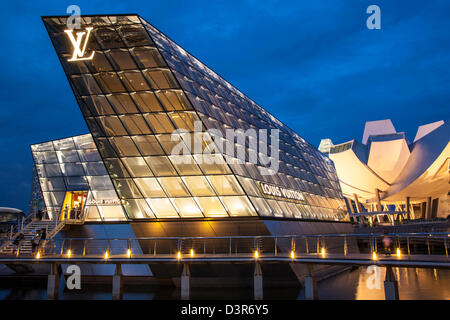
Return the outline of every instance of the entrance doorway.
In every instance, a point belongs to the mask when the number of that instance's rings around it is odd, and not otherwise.
[[[59,219],[61,221],[66,221],[70,220],[81,221],[83,218],[83,212],[86,201],[87,191],[67,191],[65,197]]]

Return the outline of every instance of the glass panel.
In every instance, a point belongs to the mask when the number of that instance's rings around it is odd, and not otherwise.
[[[133,181],[134,180],[128,179],[113,179],[113,182],[116,188],[118,194],[120,198],[124,199],[131,198],[138,198],[142,197],[137,187]]]
[[[99,117],[98,119],[105,132],[107,136],[111,136],[126,135],[127,133],[121,122],[117,116],[109,116],[105,117]]]
[[[149,37],[147,33],[144,29],[140,23],[138,24],[127,25],[121,26],[118,29],[118,30],[124,40],[127,44],[129,46],[137,46],[153,44]]]
[[[117,74],[113,72],[103,72],[98,74],[94,75],[101,88],[104,93],[113,93],[126,92],[126,90]]]
[[[73,142],[72,138],[68,138],[70,139],[66,139],[53,141],[54,146],[55,150],[74,150],[75,148],[74,142]]]
[[[124,72],[123,74],[125,78],[124,80],[131,89],[133,91],[145,91],[150,89],[141,72],[139,71],[131,71],[129,72]]]
[[[34,159],[36,163],[58,163],[58,159],[55,152],[53,151],[49,151],[47,152],[35,152],[33,153]]]
[[[83,163],[83,166],[86,173],[86,175],[92,176],[101,175],[108,175],[108,173],[103,163],[104,162],[90,162],[88,163]]]
[[[187,155],[184,156],[182,155],[178,156],[169,156],[169,158],[174,166],[176,168],[180,175],[195,175],[202,174],[201,170],[200,169],[197,165],[192,157],[193,156]]]
[[[266,201],[262,198],[253,197],[249,197],[256,210],[258,213],[259,214],[265,216],[272,216],[272,210]]]
[[[62,177],[57,177],[59,178],[41,178],[40,180],[40,184],[43,192],[44,191],[51,191],[64,190],[66,189],[64,181]]]
[[[84,176],[84,171],[82,166],[81,163],[64,163],[62,164],[61,165],[61,170],[63,175],[66,176]]]
[[[173,112],[169,113],[169,115],[172,120],[175,124],[175,126],[179,129],[183,129],[189,131],[194,131],[194,122],[198,121],[201,125],[200,119],[196,116],[194,112]]]
[[[94,142],[90,134],[86,135],[73,137],[77,149],[95,149],[96,147]]]
[[[128,171],[119,159],[106,159],[104,162],[106,167],[107,167],[110,174],[112,178],[130,177],[129,176]]]
[[[196,203],[193,199],[194,198],[174,198],[173,201],[175,205],[178,209],[178,211],[181,217],[203,217],[203,215],[200,209]]]
[[[101,191],[93,190],[92,189],[91,194],[93,198],[94,199],[98,201],[105,202],[105,204],[118,204],[119,200],[117,196],[116,191],[113,189],[111,190],[107,190]],[[88,199],[87,205],[88,204],[90,204]],[[111,188],[113,188],[112,186],[112,182],[111,184]]]
[[[86,206],[85,210],[86,214],[85,213],[86,218],[85,219],[89,221],[101,221],[101,219],[97,206],[93,205],[94,206]]]
[[[182,110],[189,110],[193,108],[190,105],[183,92],[178,90],[164,90],[160,91],[157,91],[156,93],[160,102],[161,101],[164,107],[167,111]]]
[[[135,93],[130,94],[138,106],[142,113],[150,112],[159,112],[164,111],[163,108],[157,99],[154,93],[152,92],[139,92]]]
[[[164,155],[164,151],[163,150],[159,144],[155,136],[151,135],[148,135],[144,136],[136,136],[132,137],[133,140],[137,146],[142,155]]]
[[[277,201],[284,214],[285,217],[293,218],[293,214],[291,210],[287,205],[288,204],[284,201]]]
[[[125,116],[120,116],[121,121],[123,122],[129,134],[150,134],[151,132],[149,128],[142,115],[127,115]]]
[[[139,48],[135,48],[131,49],[132,54],[133,54],[138,62],[138,63],[142,69],[149,68],[161,67],[165,66],[165,64],[161,57],[156,48],[148,47],[137,47]]]
[[[64,180],[66,184],[66,188],[69,190],[87,190],[89,187],[85,177],[83,176],[68,176],[70,177],[65,177]]]
[[[87,178],[92,191],[93,190],[111,190],[112,188],[111,180],[109,176],[88,176]]]
[[[237,176],[238,179],[241,185],[244,189],[248,195],[257,196],[261,196],[261,195],[258,188],[253,180],[249,178],[245,178],[240,176]]]
[[[214,191],[204,176],[192,176],[190,177],[184,177],[182,178],[185,183],[188,187],[192,195],[197,196],[211,196],[215,195]]]
[[[230,215],[231,216],[253,216],[257,215],[253,208],[251,204],[246,197],[240,196],[229,196],[227,197],[221,197],[221,199],[224,203],[227,208]]]
[[[125,220],[125,218],[122,207],[120,206],[98,206],[99,211],[104,220]]]
[[[122,41],[119,35],[115,30],[113,27],[108,27],[104,26],[102,27],[98,27],[94,29],[95,37],[98,43],[100,44],[102,48],[106,49],[113,48],[125,47],[125,45]]]
[[[137,109],[135,104],[131,98],[129,94],[115,94],[111,95],[107,95],[107,97],[111,104],[114,108],[118,114],[138,113],[138,109]]]
[[[65,192],[43,192],[44,200],[47,207],[56,207],[60,208],[62,205],[64,200],[65,194]]]
[[[293,214],[294,217],[297,218],[301,218],[301,213],[299,209],[296,205],[295,203],[287,202],[287,205],[290,209]]]
[[[138,178],[133,180],[135,181],[135,182],[141,191],[145,198],[161,197],[165,197],[166,195],[160,185],[156,178]]]
[[[162,178],[158,178],[158,180],[164,189],[170,197],[179,197],[188,196],[190,195],[188,190],[181,179],[182,178],[176,177],[166,177]]]
[[[94,95],[98,94],[102,94],[102,92],[93,76],[89,74],[83,74],[81,75],[75,75],[71,77],[74,86],[79,95],[84,96],[93,94]]]
[[[132,158],[122,158],[122,160],[132,177],[144,177],[153,176],[153,175],[143,157],[134,157]]]
[[[178,218],[179,216],[176,211],[172,204],[169,200],[168,198],[164,198],[160,199],[146,199],[146,200],[152,209],[152,210],[157,218]]]
[[[218,154],[195,154],[194,157],[196,161],[199,165],[203,172],[207,174],[230,174],[231,172],[224,160],[222,156]]]
[[[237,195],[244,194],[243,189],[239,186],[238,182],[234,176],[230,175],[227,176],[223,175],[218,175],[216,176],[209,176],[207,177],[211,184],[212,184],[218,195]]]
[[[165,113],[157,113],[155,114],[146,114],[145,117],[149,124],[154,133],[172,133],[175,129],[169,119]]]
[[[173,176],[177,175],[177,173],[175,169],[172,165],[168,158],[164,156],[154,156],[152,157],[145,157],[145,161],[147,162],[149,166],[156,176]]]
[[[77,151],[73,150],[74,151],[68,150],[64,150],[66,151],[58,151],[56,152],[58,159],[60,163],[74,162],[78,162],[80,161]]]
[[[101,159],[100,155],[97,150],[98,149],[85,149],[83,150],[79,150],[78,153],[81,161],[86,162],[92,162],[101,161]]]
[[[110,53],[111,56],[113,61],[115,62],[117,70],[136,69],[137,67],[127,49],[117,49],[115,50],[111,50]]]
[[[156,135],[156,137],[166,153],[166,154],[171,155],[174,151],[174,154],[187,153],[190,151],[184,143],[182,138],[177,134],[166,134],[164,135]]]
[[[150,208],[147,202],[143,199],[139,199],[135,200],[131,199],[125,201],[124,206],[125,209],[129,218],[134,219],[150,218],[154,218],[155,217]]]
[[[52,151],[54,150],[52,142],[44,142],[46,143],[35,144],[37,145],[32,145],[31,148],[34,154],[35,151],[36,152],[48,151]]]
[[[269,204],[272,209],[272,212],[274,216],[279,217],[284,217],[283,211],[278,204],[276,200],[266,199],[267,203]]]
[[[178,88],[178,86],[170,71],[166,69],[151,69],[147,70],[144,70],[144,74],[147,79],[151,84],[152,87],[156,89],[163,89]]]
[[[139,152],[130,137],[113,137],[115,138],[110,138],[111,144],[116,147],[116,149],[121,156],[140,156]]]
[[[46,164],[44,165],[36,165],[36,168],[41,170],[39,170],[41,174],[39,176],[45,177],[49,177],[62,176],[61,168],[60,167],[58,164]]]
[[[88,71],[87,68],[80,68],[81,73],[88,73],[90,69],[93,73],[109,71],[113,71],[113,67],[112,66],[107,58],[105,53],[100,51],[101,50],[97,50],[92,60],[85,61],[85,65],[90,67]],[[78,65],[76,64],[70,63],[67,64],[70,66]],[[77,66],[81,66],[81,64],[77,64],[79,65]]]
[[[229,215],[217,197],[198,197],[196,199],[202,208],[204,215],[208,217],[225,217]]]

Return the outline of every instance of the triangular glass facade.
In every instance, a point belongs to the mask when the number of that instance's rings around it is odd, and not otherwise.
[[[118,15],[114,16],[83,16],[80,30],[73,31],[72,36],[79,41],[79,53],[75,52],[74,43],[70,41],[66,25],[67,17],[44,17],[43,19],[72,88],[128,219],[227,217],[258,216],[285,218],[335,220],[344,219],[344,203],[333,165],[329,160],[294,132],[152,26],[137,15]],[[253,154],[258,160],[261,152],[261,140],[231,138],[226,135],[232,129],[250,130],[279,129],[279,148],[276,155],[271,149],[264,165],[250,161]],[[243,150],[245,161],[238,160],[238,156],[224,151],[217,146],[231,145],[236,150]],[[268,136],[267,142],[273,145],[274,137]],[[182,148],[184,153],[173,153],[176,148]],[[92,55],[92,59],[82,59]]]

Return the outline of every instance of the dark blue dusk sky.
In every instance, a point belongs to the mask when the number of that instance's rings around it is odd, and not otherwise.
[[[0,122],[0,206],[17,207],[28,212],[32,166],[29,144],[85,133],[88,131],[40,17],[42,15],[64,15],[68,5],[75,4],[81,6],[81,14],[138,13],[314,145],[318,145],[321,138],[331,137],[336,144],[355,138],[361,140],[365,121],[391,118],[397,131],[405,131],[411,141],[414,137],[417,126],[439,120],[449,120],[450,86],[450,1],[373,1],[352,0],[318,1],[173,1],[161,0],[133,1],[32,1],[16,0],[1,3],[1,22],[2,49],[0,53],[2,69],[0,76],[1,113]],[[381,30],[367,30],[366,25],[366,9],[371,3],[381,7]]]

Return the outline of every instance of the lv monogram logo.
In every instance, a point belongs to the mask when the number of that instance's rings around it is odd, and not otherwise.
[[[83,56],[85,55],[86,48],[89,38],[91,32],[93,28],[92,27],[88,27],[87,26],[86,31],[78,32],[76,34],[76,40],[73,34],[73,30],[66,30],[64,31],[68,36],[72,44],[74,49],[73,53],[72,58],[68,60],[69,62],[74,61],[91,60],[96,52],[94,50],[91,55],[87,57]],[[82,41],[84,36],[85,36],[83,45],[82,45]]]

